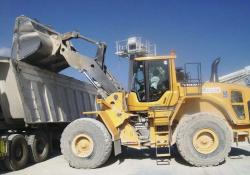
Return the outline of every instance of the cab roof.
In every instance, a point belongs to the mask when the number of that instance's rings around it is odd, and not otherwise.
[[[168,56],[165,55],[163,56],[154,56],[142,57],[138,57],[133,60],[138,61],[154,60],[160,60],[175,59],[176,57],[176,55],[166,55]]]

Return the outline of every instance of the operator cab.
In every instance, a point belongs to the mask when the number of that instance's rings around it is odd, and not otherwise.
[[[131,65],[130,80],[130,91],[128,95],[127,102],[130,111],[140,110],[142,111],[154,106],[168,106],[175,103],[175,97],[178,93],[173,93],[176,87],[176,77],[175,66],[174,61],[176,56],[174,51],[172,51],[169,56],[162,56],[142,57],[134,58]]]
[[[128,58],[130,67],[129,76],[129,92],[127,95],[127,103],[129,111],[142,111],[154,106],[168,106],[175,105],[176,101],[178,98],[179,93],[175,93],[177,86],[175,62],[174,63],[176,56],[175,51],[171,51],[169,56],[156,56],[156,45],[140,37],[130,37],[130,38],[116,42],[116,55],[123,58]]]
[[[141,102],[150,102],[159,100],[162,95],[163,95],[165,91],[169,90],[169,71],[168,60],[163,57],[156,57],[156,59],[152,59],[148,60],[137,58],[139,59],[135,59],[133,67],[133,73],[131,91],[136,93],[138,101]]]

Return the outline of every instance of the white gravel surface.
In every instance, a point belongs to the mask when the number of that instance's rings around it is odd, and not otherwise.
[[[64,160],[62,155],[55,156],[44,162],[32,165],[30,165],[25,169],[14,172],[0,172],[0,174],[13,175],[141,175],[154,175],[158,174],[171,175],[225,175],[250,175],[250,145],[246,144],[242,144],[237,148],[233,148],[227,161],[221,165],[214,167],[201,168],[193,167],[185,163],[178,154],[174,148],[173,152],[175,155],[171,158],[170,165],[157,165],[156,160],[149,154],[154,154],[154,150],[127,150],[119,159],[113,158],[108,161],[103,167],[96,169],[91,169],[87,170],[83,169],[77,169],[71,168],[65,160]]]

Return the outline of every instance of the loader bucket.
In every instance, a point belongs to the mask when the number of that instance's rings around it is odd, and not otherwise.
[[[38,66],[41,68],[47,69],[54,72],[58,72],[68,67],[68,63],[63,57],[62,55],[58,54],[58,50],[60,46],[59,34],[49,27],[41,24],[40,23],[25,16],[17,17],[15,24],[14,31],[12,50],[12,58],[26,62],[33,65]]]

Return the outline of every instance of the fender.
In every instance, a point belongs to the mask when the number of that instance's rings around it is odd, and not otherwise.
[[[114,145],[114,150],[115,156],[120,154],[122,152],[121,149],[121,142],[119,132],[117,128],[116,129],[115,125],[110,118],[106,111],[94,111],[92,112],[83,112],[83,114],[88,115],[92,114],[93,116],[93,114],[100,118],[109,132],[111,134]]]
[[[209,96],[211,97],[201,96],[196,96],[194,97],[185,97],[181,100],[179,102],[176,106],[175,110],[171,118],[170,123],[171,125],[173,122],[173,121],[175,118],[186,99],[196,98],[197,99],[203,100],[215,105],[215,107],[217,107],[223,114],[225,118],[229,123],[231,125],[232,125],[236,124],[236,120],[235,122],[232,117],[230,117],[233,112],[231,108],[230,108],[226,110],[222,103],[217,98],[213,97]],[[200,112],[202,112],[201,110]]]

